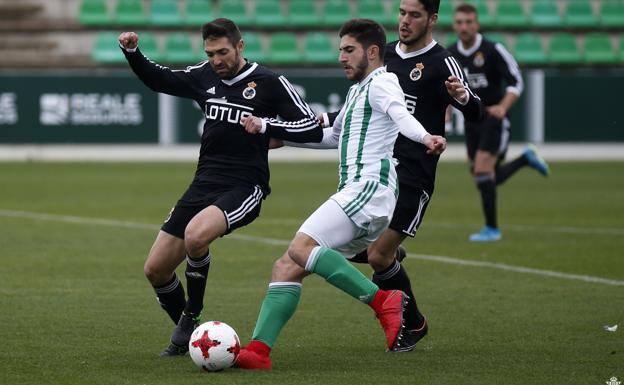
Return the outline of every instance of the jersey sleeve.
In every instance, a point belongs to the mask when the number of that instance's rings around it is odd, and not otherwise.
[[[391,73],[386,73],[374,79],[369,89],[369,102],[372,108],[386,114],[392,105],[397,105],[405,109],[406,107],[404,94],[396,76]]]
[[[522,93],[524,87],[523,85],[523,81],[519,67],[517,63],[513,57],[501,43],[495,43],[494,57],[496,58],[496,67],[499,73],[502,74],[506,84],[506,91],[514,94],[518,96]]]
[[[268,118],[263,119],[266,129],[266,133],[272,137],[294,142],[304,143],[307,142],[318,142],[322,140],[323,136],[323,131],[319,124],[315,115],[306,102],[303,100],[290,83],[284,76],[279,76],[276,84],[274,88],[274,101],[277,114],[282,119]]]
[[[183,70],[173,70],[155,63],[144,56],[138,48],[132,52],[121,48],[132,70],[143,83],[149,88],[154,91],[176,96],[193,99],[198,92],[200,87],[199,78],[204,65],[208,65],[206,61],[194,66],[190,66]]]
[[[443,61],[442,71],[444,75],[444,81],[450,76],[454,76],[458,78],[468,93],[469,98],[467,103],[463,105],[456,100],[446,91],[446,87],[443,85],[445,97],[449,103],[462,112],[466,120],[471,121],[479,121],[483,119],[484,115],[484,108],[481,99],[471,90],[464,72],[461,66],[453,56],[447,56]]]

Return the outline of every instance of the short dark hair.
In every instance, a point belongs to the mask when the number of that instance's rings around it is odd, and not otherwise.
[[[383,60],[385,52],[386,40],[385,32],[382,26],[373,20],[367,19],[351,19],[343,24],[338,35],[342,38],[345,34],[351,36],[366,49],[372,45],[377,45],[379,48],[380,59]]]
[[[428,14],[429,15],[435,14],[439,12],[439,10],[440,0],[419,0]],[[447,1],[451,1],[449,0],[444,0]]]
[[[204,41],[208,39],[216,39],[224,37],[227,37],[230,42],[235,47],[241,39],[241,35],[240,31],[238,27],[232,20],[225,18],[218,18],[214,20],[203,25],[201,29],[202,33],[202,37]]]
[[[455,8],[454,13],[460,12],[463,13],[469,13],[467,14],[473,13],[478,16],[477,8],[473,5],[468,3],[464,3],[459,5]]]

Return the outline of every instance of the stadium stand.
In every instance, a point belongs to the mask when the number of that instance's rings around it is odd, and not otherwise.
[[[270,38],[270,48],[268,53],[270,62],[281,64],[293,64],[301,62],[301,55],[300,55],[296,36],[294,33],[284,32],[272,34]]]
[[[115,12],[115,16],[114,20],[116,24],[121,25],[144,26],[148,23],[148,20],[142,2],[139,0],[118,0]]]
[[[522,3],[520,0],[505,0],[496,3],[496,12],[495,21],[497,26],[508,27],[525,28],[529,26],[528,19],[524,11]]]
[[[187,33],[172,33],[167,35],[165,43],[164,60],[169,63],[182,64],[191,64],[197,62],[198,58],[193,48],[193,42]]]
[[[548,62],[546,54],[542,44],[542,40],[539,34],[531,32],[519,33],[516,37],[515,50],[515,57],[519,64],[545,64]]]
[[[581,56],[578,49],[576,38],[573,34],[565,32],[559,32],[561,33],[556,33],[551,36],[549,50],[549,62],[559,64],[573,64],[581,62]]]
[[[598,21],[589,0],[569,0],[567,3],[567,7],[565,12],[564,21],[565,26],[570,27],[587,27],[596,26]]]
[[[372,18],[386,25],[389,42],[397,39],[396,24],[399,0],[0,0],[0,31],[2,35],[0,67],[41,66],[66,66],[87,68],[100,65],[121,66],[125,64],[116,51],[116,37],[122,30],[137,30],[150,33],[153,40],[150,57],[157,61],[175,59],[177,65],[184,58],[204,58],[204,51],[191,48],[201,45],[198,26],[215,17],[227,17],[235,20],[246,35],[252,33],[246,41],[246,55],[270,65],[331,67],[336,64],[337,46],[331,37],[345,20],[355,16]],[[518,51],[524,66],[614,66],[621,63],[624,25],[624,0],[467,0],[478,8],[483,33],[494,40],[503,41],[513,52]],[[444,0],[442,4],[435,38],[447,45],[456,41],[452,29],[452,10],[461,0]],[[274,52],[272,46],[281,47],[274,38],[275,33],[288,33],[289,47],[297,47],[292,53]],[[180,38],[168,36],[179,33],[186,34],[185,50],[172,43]],[[539,45],[522,35],[530,32],[541,41]],[[330,36],[332,52],[326,53],[327,43],[325,36]],[[170,46],[177,51],[171,54],[167,52]],[[598,42],[593,34],[602,33]],[[112,43],[103,41],[114,36]]]
[[[607,34],[598,32],[588,33],[585,37],[584,56],[585,62],[591,64],[611,64],[616,63],[616,56],[609,37]]]
[[[81,4],[79,13],[78,18],[80,23],[84,25],[95,26],[105,26],[111,24],[111,18],[108,12],[106,0],[84,0]]]
[[[259,28],[274,27],[278,27],[286,24],[286,17],[283,11],[279,0],[256,0],[255,12],[252,12],[255,17],[254,22]]]
[[[182,16],[178,8],[178,2],[175,0],[152,0],[149,20],[152,25],[161,26],[178,26],[182,25]]]
[[[319,26],[322,22],[317,10],[316,2],[307,0],[295,0],[290,3],[288,22],[288,26],[295,28],[313,28]]]
[[[557,2],[552,0],[537,0],[532,3],[530,14],[530,20],[532,25],[539,28],[557,28],[561,26],[562,18],[559,12]]]

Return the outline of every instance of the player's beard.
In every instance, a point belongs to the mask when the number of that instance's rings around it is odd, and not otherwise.
[[[369,64],[367,57],[364,55],[361,61],[356,64],[352,77],[348,80],[351,80],[355,82],[360,82],[365,76],[365,72]]]
[[[235,55],[234,60],[231,65],[231,66],[226,64],[227,71],[228,72],[223,75],[218,75],[223,79],[229,79],[234,78],[237,74],[239,70],[241,57],[238,51],[236,51]]]

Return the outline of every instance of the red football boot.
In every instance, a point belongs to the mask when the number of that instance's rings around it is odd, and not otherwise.
[[[370,305],[375,311],[376,315],[380,322],[386,336],[387,344],[387,351],[395,352],[403,350],[401,346],[405,329],[403,322],[403,315],[407,302],[408,298],[406,294],[399,290],[389,290],[391,291],[378,290],[373,300]]]
[[[270,370],[272,367],[272,363],[269,356],[271,348],[264,343],[257,340],[252,340],[248,345],[240,349],[240,351],[235,361],[234,365],[239,368],[248,369],[259,369]]]

